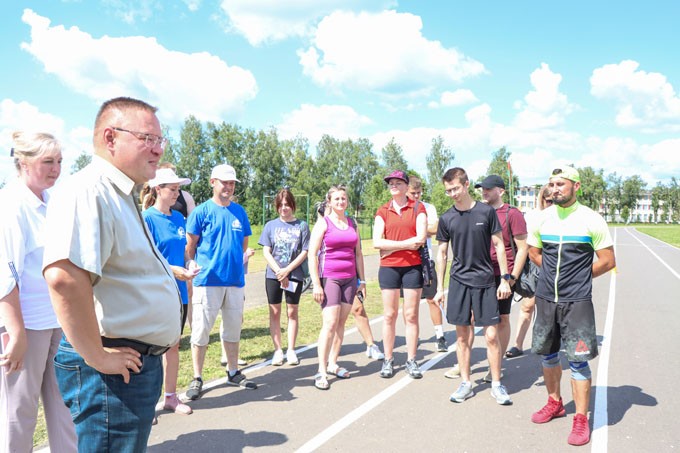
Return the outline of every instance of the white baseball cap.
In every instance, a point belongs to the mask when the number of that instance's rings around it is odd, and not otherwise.
[[[233,181],[240,182],[236,177],[235,169],[231,166],[226,164],[222,164],[215,166],[212,170],[210,178],[213,179],[218,179],[222,181]]]
[[[149,187],[153,188],[162,184],[171,184],[178,183],[181,185],[191,184],[191,179],[187,178],[181,178],[177,176],[173,169],[169,168],[163,168],[156,171],[156,177],[148,182]]]

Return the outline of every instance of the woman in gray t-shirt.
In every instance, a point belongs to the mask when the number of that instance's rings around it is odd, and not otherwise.
[[[295,199],[290,189],[282,189],[276,195],[274,201],[279,217],[266,223],[258,243],[263,246],[263,254],[268,264],[265,277],[265,285],[269,306],[270,332],[275,348],[272,365],[279,366],[283,364],[284,358],[281,341],[281,330],[280,323],[282,298],[285,294],[288,320],[288,347],[286,358],[289,365],[295,365],[300,364],[295,352],[295,344],[298,332],[298,306],[302,290],[302,283],[304,279],[304,272],[301,266],[307,257],[308,244],[310,234],[308,224],[294,216],[296,208]]]

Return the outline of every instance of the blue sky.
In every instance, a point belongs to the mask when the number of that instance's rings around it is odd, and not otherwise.
[[[0,77],[0,150],[0,181],[12,175],[11,132],[20,129],[52,131],[64,143],[65,173],[82,150],[90,152],[93,119],[102,101],[120,95],[139,97],[159,107],[159,119],[176,137],[185,118],[191,114],[204,121],[235,123],[257,129],[275,126],[283,139],[303,135],[314,145],[325,132],[341,139],[365,137],[372,141],[376,154],[393,137],[401,144],[411,167],[425,173],[425,158],[434,137],[440,135],[457,156],[453,164],[465,167],[474,179],[484,175],[492,152],[505,145],[512,154],[511,165],[523,184],[542,183],[552,168],[569,162],[627,176],[639,174],[650,186],[680,174],[680,69],[677,45],[680,41],[680,2],[663,1],[487,2],[351,0],[92,0],[3,2],[0,8],[0,50],[5,65]]]

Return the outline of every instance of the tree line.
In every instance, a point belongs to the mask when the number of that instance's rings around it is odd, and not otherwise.
[[[259,224],[276,216],[272,204],[272,196],[280,189],[286,186],[291,188],[298,198],[298,217],[305,218],[308,200],[311,211],[315,202],[323,200],[330,185],[343,184],[347,186],[352,214],[361,219],[371,219],[379,206],[391,197],[382,178],[393,169],[402,169],[421,178],[424,185],[424,200],[434,204],[440,214],[452,206],[440,182],[442,174],[456,163],[453,148],[446,146],[441,136],[434,137],[425,159],[427,174],[421,175],[409,167],[401,145],[393,138],[379,152],[375,152],[373,145],[367,138],[341,140],[325,134],[317,144],[314,156],[310,151],[309,141],[305,138],[281,139],[275,128],[257,130],[226,123],[202,123],[191,115],[183,122],[178,140],[170,140],[162,160],[176,164],[178,175],[191,178],[192,183],[186,188],[199,204],[212,196],[209,180],[211,170],[216,164],[227,163],[233,166],[240,181],[236,189],[237,201],[245,207],[252,224]],[[645,193],[647,185],[637,174],[625,179],[614,172],[605,176],[603,169],[579,168],[583,190],[580,201],[609,218],[629,219],[641,195]],[[654,221],[678,221],[678,209],[680,201],[680,187],[675,177],[668,185],[658,183],[651,191]],[[503,147],[493,152],[486,174],[502,175],[508,189],[504,200],[514,204],[509,192],[511,179],[515,193],[521,186],[519,175],[508,164],[512,153]],[[71,169],[73,173],[90,162],[90,153],[83,152]],[[475,181],[471,181],[471,195],[480,200],[478,192],[473,189]],[[314,222],[314,216],[309,212],[309,219]],[[656,215],[660,207],[663,214]]]

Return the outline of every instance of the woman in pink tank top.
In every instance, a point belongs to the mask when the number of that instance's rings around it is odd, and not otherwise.
[[[350,378],[348,370],[339,366],[337,362],[344,336],[345,323],[351,309],[354,297],[357,291],[365,293],[364,265],[359,236],[354,224],[345,214],[348,204],[347,194],[344,186],[334,186],[327,192],[325,214],[318,219],[311,233],[308,256],[310,275],[312,280],[314,300],[322,306],[323,324],[318,339],[318,357],[319,363],[318,372],[315,377],[315,385],[318,389],[327,390],[330,386],[327,379],[328,373],[342,379]],[[357,275],[361,282],[357,289]]]

